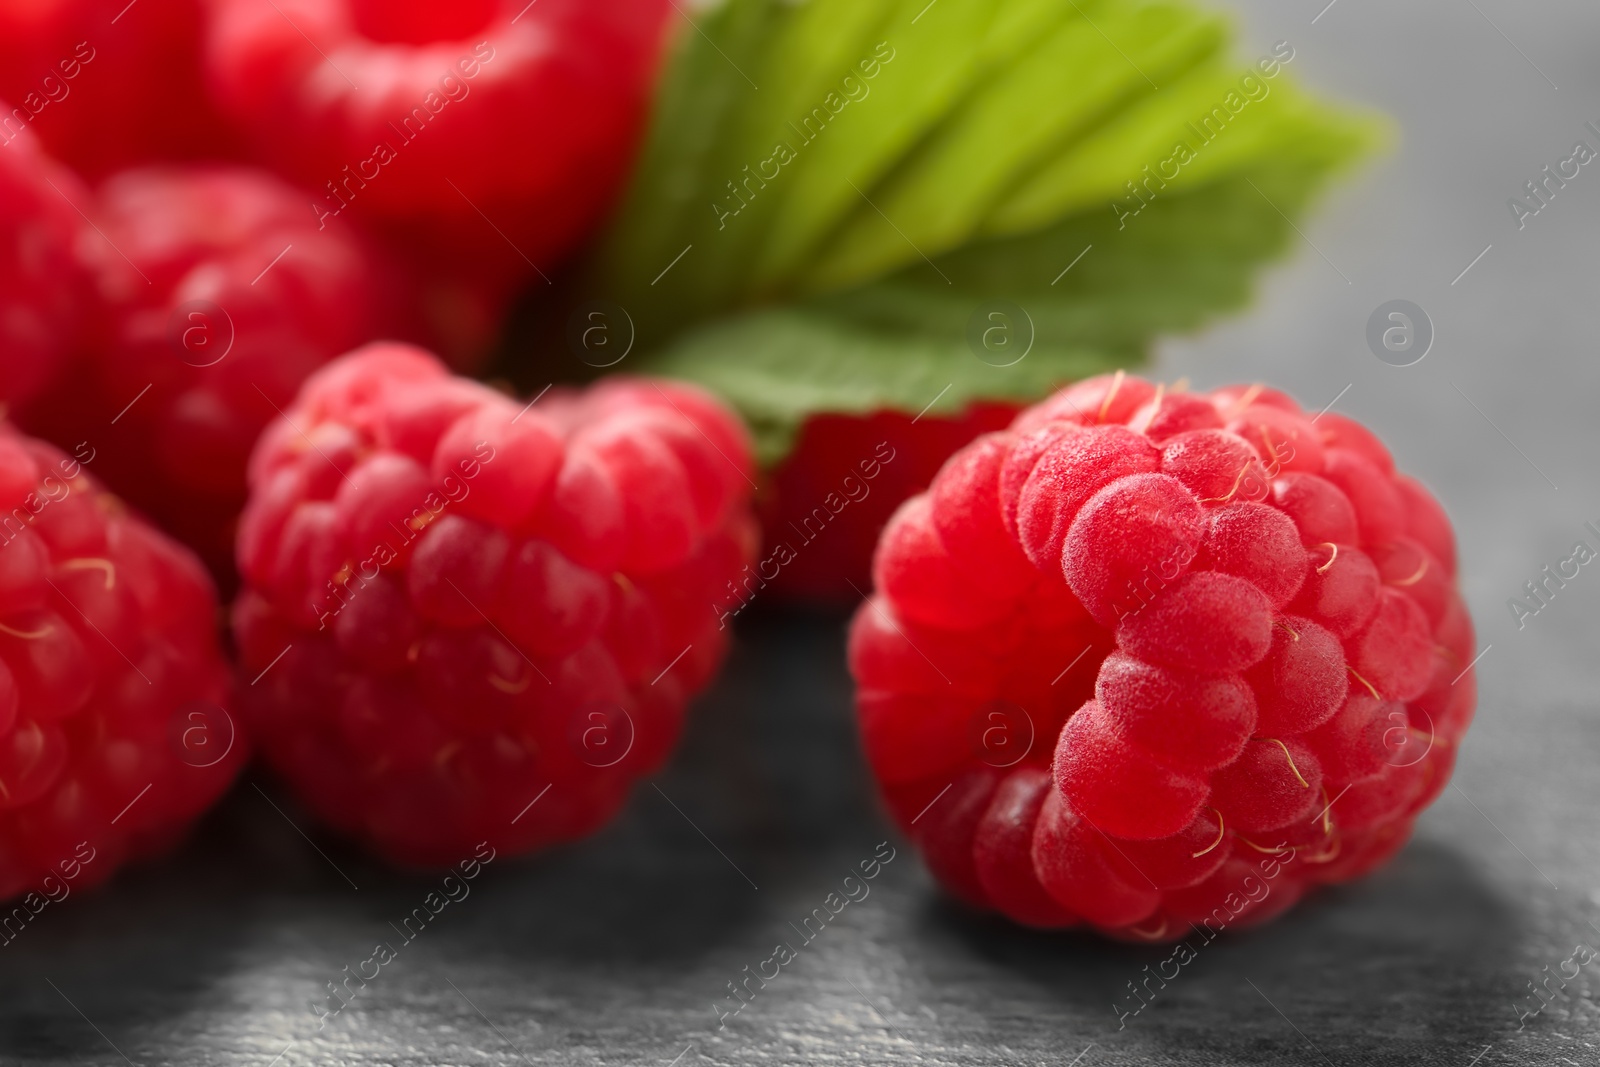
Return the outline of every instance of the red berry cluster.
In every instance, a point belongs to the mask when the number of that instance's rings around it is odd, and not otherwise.
[[[646,110],[670,7],[664,0],[281,1],[185,0],[0,0],[0,411],[51,446],[0,423],[0,900],[65,879],[81,885],[171,841],[230,781],[247,753],[219,644],[217,592],[184,541],[232,593],[236,552],[250,586],[236,607],[247,694],[269,757],[313,809],[411,862],[456,861],[458,840],[524,848],[596,826],[671,746],[688,695],[705,684],[724,649],[712,603],[753,551],[748,443],[732,415],[699,392],[665,383],[613,383],[584,394],[552,393],[533,410],[450,375],[431,357],[391,346],[337,361],[341,354],[384,337],[430,341],[459,364],[481,362],[517,289],[556,267],[598,221],[624,178]],[[534,815],[523,793],[541,777],[552,789]]]
[[[582,393],[551,393],[528,407],[449,373],[432,357],[404,346],[372,346],[313,375],[293,408],[268,431],[251,462],[252,498],[240,525],[239,561],[247,586],[233,616],[246,671],[262,675],[248,690],[250,726],[265,756],[320,818],[403,864],[446,865],[484,840],[513,853],[587,833],[611,817],[636,779],[660,766],[679,734],[686,700],[710,680],[727,640],[710,605],[754,554],[756,533],[749,512],[751,450],[742,426],[719,404],[691,386],[615,378]]]
[[[856,613],[849,647],[865,746],[892,812],[954,895],[1035,926],[1087,924],[1122,937],[1155,940],[1177,937],[1225,906],[1228,921],[1258,921],[1288,906],[1311,886],[1359,877],[1400,848],[1417,813],[1443,789],[1474,706],[1472,627],[1456,587],[1453,533],[1440,507],[1365,428],[1335,413],[1309,417],[1288,396],[1256,385],[1201,395],[1173,392],[1121,374],[1079,382],[962,450],[890,521],[875,558],[876,595]],[[1262,857],[1289,858],[1273,895],[1244,901],[1242,884]]]
[[[96,471],[123,495],[197,550],[220,576],[231,571],[233,525],[245,499],[245,466],[258,434],[292,399],[309,373],[396,321],[392,280],[382,259],[359,233],[347,228],[320,234],[300,192],[268,173],[233,165],[140,168],[121,172],[100,185],[94,206],[100,239],[82,241],[85,261],[96,285],[97,308],[72,374],[60,376],[49,393],[22,408],[19,421],[28,429],[64,444],[92,439],[101,454]],[[48,191],[47,205],[76,215],[61,198]]]
[[[245,760],[245,744],[227,710],[229,674],[215,634],[215,592],[198,562],[107,494],[84,469],[97,458],[92,446],[69,456],[45,444],[0,428],[0,900],[43,886],[93,855],[74,876],[79,887],[108,877],[125,858],[161,851],[223,792]]]
[[[623,377],[522,402],[453,374],[412,340],[478,366],[517,288],[544,282],[607,210],[634,153],[668,19],[669,0],[140,0],[0,0],[0,251],[0,405],[35,440],[0,422],[0,898],[110,876],[123,860],[166,847],[228,785],[252,746],[322,822],[406,865],[450,865],[482,843],[511,854],[592,832],[665,757],[726,649],[726,623],[770,582],[793,598],[842,601],[857,590],[874,543],[876,595],[857,613],[850,648],[867,751],[895,814],[952,892],[1036,926],[1090,924],[1125,937],[1163,939],[1227,905],[1230,920],[1265,918],[1315,884],[1353,878],[1390,855],[1446,779],[1473,706],[1472,629],[1455,587],[1453,535],[1441,509],[1361,426],[1259,387],[1176,394],[1121,375],[1078,384],[1029,410],[982,404],[956,417],[814,417],[766,494],[769,546],[758,560],[750,442],[734,415],[694,387]],[[1258,854],[1274,861],[1274,903],[1228,906]],[[218,648],[218,597],[201,559],[232,595],[238,681]]]
[[[257,3],[252,0],[146,0],[122,9],[92,0],[0,0],[0,340],[0,400],[24,426],[68,449],[87,437],[103,444],[101,477],[201,553],[225,587],[232,587],[231,527],[244,500],[244,467],[252,443],[312,370],[357,345],[386,337],[430,343],[464,366],[483,361],[519,288],[545,280],[597,222],[621,186],[644,118],[670,8],[664,0],[473,0],[444,5],[413,0]]]

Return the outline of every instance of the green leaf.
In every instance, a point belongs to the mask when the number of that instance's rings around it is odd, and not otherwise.
[[[781,456],[808,413],[881,408],[959,410],[976,398],[1032,398],[1061,382],[1142,358],[1152,339],[1243,303],[1255,271],[1294,236],[1290,222],[1334,173],[1376,145],[1382,124],[1320,103],[1294,86],[1280,52],[1263,67],[1231,55],[1226,22],[1190,3],[1166,0],[730,0],[686,31],[668,71],[632,189],[588,277],[588,288],[629,308],[654,370],[695,379],[723,392],[754,422],[765,459]],[[996,355],[968,342],[993,324],[997,300],[1022,309],[1000,310],[1009,348]],[[1024,347],[1028,355],[1012,367],[991,366]]]
[[[1013,367],[995,367],[976,360],[963,342],[938,335],[882,331],[814,307],[795,306],[736,315],[695,331],[650,362],[651,372],[697,381],[726,398],[744,415],[754,434],[758,461],[767,466],[787,455],[800,424],[813,412],[865,412],[887,408],[916,412],[925,407],[944,412],[964,407],[974,397],[1024,401],[1043,394],[1060,382],[1086,376],[1130,360],[1134,354],[1087,348],[1063,348],[1049,352],[1035,351]]]
[[[1151,335],[1190,329],[1210,316],[1245,303],[1258,262],[1295,236],[1284,215],[1263,208],[1268,198],[1292,214],[1310,192],[1309,171],[1285,164],[1208,184],[1155,202],[1121,228],[1111,212],[1072,216],[1043,232],[979,242],[860,287],[775,308],[725,317],[687,333],[648,361],[652,371],[695,380],[726,396],[751,421],[763,463],[785,456],[800,423],[813,411],[868,412],[884,408],[954,414],[976,398],[1030,400],[1074,379],[1140,362]],[[1010,334],[981,360],[967,333],[976,315],[980,330],[999,323]],[[983,317],[999,301],[1016,304],[1026,315],[1019,321]]]

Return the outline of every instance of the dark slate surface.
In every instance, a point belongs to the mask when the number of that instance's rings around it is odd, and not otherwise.
[[[1336,198],[1249,316],[1164,351],[1159,371],[1203,385],[1263,377],[1370,422],[1391,442],[1404,467],[1435,485],[1459,521],[1467,596],[1480,622],[1482,703],[1452,787],[1420,821],[1416,840],[1380,875],[1316,898],[1268,928],[1206,946],[1149,1007],[1118,1024],[1128,987],[1166,952],[1021,932],[944,904],[905,847],[855,902],[720,1031],[714,1004],[809,912],[890,834],[873,809],[850,722],[840,620],[751,614],[724,680],[701,704],[680,760],[608,830],[582,845],[530,861],[498,860],[322,1029],[312,1007],[440,882],[394,874],[321,837],[318,852],[247,782],[175,857],[49,909],[0,955],[0,1063],[248,1065],[967,1063],[983,1064],[1600,1063],[1600,962],[1591,963],[1519,1031],[1535,983],[1600,938],[1599,714],[1595,697],[1600,577],[1587,568],[1520,631],[1505,602],[1600,518],[1597,338],[1600,334],[1600,168],[1587,168],[1519,232],[1504,201],[1571,146],[1600,115],[1600,10],[1587,0],[1524,6],[1505,1],[1253,0],[1244,54],[1290,39],[1302,77],[1396,114],[1405,134],[1394,152]],[[1370,312],[1395,297],[1426,308],[1439,337],[1421,364],[1395,369],[1373,358],[1362,336]]]
[[[1582,971],[1563,998],[1516,1034],[1524,982],[1568,958],[1576,942],[1597,943],[1592,800],[1600,727],[1588,708],[1492,700],[1462,762],[1464,795],[1447,793],[1398,862],[1365,883],[1325,894],[1264,930],[1211,943],[1141,1013],[1119,1020],[1129,983],[1171,950],[1107,945],[1084,935],[1030,935],[944,903],[904,846],[869,888],[807,945],[792,929],[889,835],[873,811],[851,731],[838,621],[763,618],[748,627],[727,676],[701,708],[682,760],[656,784],[642,787],[625,819],[586,844],[528,862],[496,861],[408,945],[393,930],[440,879],[398,876],[327,840],[319,856],[249,784],[237,792],[178,857],[47,912],[8,948],[0,992],[0,1056],[10,1063],[149,1064],[307,1064],[630,1064],[703,1063],[1072,1063],[1158,1063],[1467,1063],[1488,1045],[1485,1062],[1593,1062],[1595,963]],[[781,940],[797,946],[800,956],[720,1030],[715,1004]],[[321,1022],[310,1004],[385,940],[399,953],[342,1013]]]

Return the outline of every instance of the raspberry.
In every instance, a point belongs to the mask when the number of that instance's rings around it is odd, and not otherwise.
[[[318,233],[300,195],[270,175],[245,168],[220,165],[142,169],[120,173],[104,183],[90,212],[103,236],[92,234],[83,242],[94,258],[103,310],[76,370],[49,395],[19,414],[24,426],[69,448],[87,439],[101,452],[97,472],[108,484],[200,553],[225,584],[231,584],[233,525],[244,500],[246,459],[259,432],[293,397],[301,381],[318,366],[376,335],[386,307],[396,299],[379,256],[347,228]]]
[[[1078,383],[1016,416],[1009,428],[981,436],[948,460],[927,491],[904,502],[886,526],[874,562],[875,592],[853,620],[849,650],[864,746],[892,814],[951,894],[1034,927],[1085,925],[1128,940],[1176,939],[1204,921],[1215,927],[1266,921],[1318,885],[1355,879],[1390,858],[1406,840],[1416,815],[1445,786],[1475,701],[1472,627],[1456,585],[1454,536],[1440,506],[1420,484],[1396,472],[1390,454],[1370,432],[1341,415],[1307,416],[1284,394],[1251,385],[1181,395],[1119,373]]]
[[[398,228],[427,246],[420,260],[474,265],[468,273],[486,283],[521,280],[542,268],[547,274],[599,219],[623,180],[645,112],[669,6],[664,0],[539,0],[458,0],[449,4],[418,0],[211,0],[204,62],[216,96],[252,139],[260,159],[313,189],[300,208],[323,226],[347,212]]]
[[[632,783],[664,762],[679,733],[686,701],[711,679],[728,639],[718,608],[757,540],[749,507],[750,447],[743,427],[720,404],[690,386],[614,378],[580,393],[554,390],[529,407],[449,372],[422,350],[387,343],[359,350],[314,373],[286,414],[264,434],[250,462],[251,498],[240,525],[239,563],[247,586],[233,610],[242,657],[253,677],[249,722],[268,761],[314,815],[400,864],[450,864],[483,840],[515,853],[584,835],[605,822],[622,804]]]
[[[0,425],[0,900],[32,890],[59,893],[63,879],[77,888],[103,880],[123,863],[165,849],[225,790],[246,757],[228,710],[229,671],[216,643],[216,593],[197,559],[131,513],[85,471],[98,457],[91,446],[69,455]],[[0,937],[16,936],[10,919]]]
[[[201,0],[142,0],[128,8],[95,0],[0,0],[0,97],[12,102],[0,117],[0,142],[8,142],[22,127],[36,132],[52,153],[81,172],[97,178],[117,169],[162,159],[233,158],[236,154],[234,139],[203,88],[200,74]]]
[[[947,458],[981,434],[1005,428],[1020,408],[1005,403],[978,403],[956,416],[923,415],[919,418],[887,409],[862,416],[831,413],[813,415],[802,425],[793,449],[765,480],[759,510],[767,542],[762,554],[765,560],[787,545],[795,555],[769,581],[770,594],[776,601],[827,606],[853,605],[870,585],[872,552],[885,523],[904,500],[926,488]]]
[[[0,351],[0,400],[14,407],[30,400],[59,375],[77,337],[89,291],[88,279],[74,256],[83,222],[72,205],[86,203],[88,196],[71,173],[46,157],[30,133],[13,136],[0,150]]]

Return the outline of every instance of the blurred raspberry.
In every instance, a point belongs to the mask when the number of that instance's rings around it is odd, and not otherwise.
[[[261,159],[315,190],[315,217],[326,226],[351,215],[384,223],[420,245],[419,260],[446,268],[434,295],[445,307],[473,295],[498,297],[556,265],[594,225],[619,189],[643,123],[670,4],[662,0],[466,0],[443,4],[411,0],[209,0],[212,15],[206,46],[207,73],[220,100],[254,141]]]
[[[0,141],[8,141],[21,128],[35,130],[54,155],[93,178],[113,170],[161,159],[227,158],[236,154],[232,137],[202,88],[199,62],[201,27],[200,0],[0,0],[0,97],[12,102],[0,118]]]
[[[500,850],[520,852],[591,833],[621,806],[633,782],[660,766],[678,738],[687,700],[709,682],[727,643],[715,606],[754,548],[748,437],[733,415],[692,386],[614,378],[580,393],[554,391],[526,406],[447,371],[429,355],[408,346],[374,344],[329,365],[307,381],[298,399],[263,437],[251,461],[251,499],[241,523],[238,560],[247,585],[233,613],[247,672],[265,677],[251,689],[251,723],[268,760],[306,807],[334,828],[407,865],[449,865],[485,839]]]
[[[92,447],[71,456],[0,426],[0,899],[32,890],[57,893],[63,881],[75,889],[103,880],[124,862],[167,848],[228,786],[246,756],[227,709],[229,673],[216,644],[216,594],[195,557],[131,514],[85,472],[99,460]]]
[[[79,336],[89,295],[88,277],[76,257],[83,222],[74,205],[88,203],[88,195],[74,175],[45,156],[33,134],[24,130],[0,147],[0,402],[12,407],[30,400],[59,375]]]
[[[1008,430],[974,440],[889,521],[875,559],[876,595],[856,613],[849,646],[865,746],[893,814],[952,894],[1034,926],[1087,924],[1129,940],[1173,940],[1208,919],[1213,927],[1260,921],[1280,912],[1312,886],[1358,878],[1393,854],[1407,838],[1415,815],[1444,788],[1475,701],[1472,628],[1456,586],[1453,535],[1440,507],[1420,485],[1395,471],[1390,454],[1368,430],[1335,413],[1309,418],[1285,395],[1257,386],[1178,396],[1122,373],[1082,382],[1021,413]]]
[[[926,488],[947,458],[980,434],[1004,428],[1019,411],[1018,405],[982,402],[953,417],[908,414],[887,409],[863,416],[836,414],[813,415],[802,425],[794,448],[770,474],[759,505],[766,542],[762,559],[773,558],[783,544],[793,550],[793,559],[781,567],[770,581],[771,596],[780,601],[833,606],[854,605],[870,584],[872,554],[883,526],[902,501]]]
[[[306,196],[263,172],[223,164],[124,171],[105,182],[88,211],[99,229],[83,241],[95,268],[102,309],[74,373],[18,416],[27,428],[68,448],[86,440],[100,451],[96,471],[110,486],[200,553],[225,584],[231,583],[233,524],[244,501],[246,460],[260,430],[290,402],[308,373],[396,322],[388,308],[399,299],[378,254],[347,227],[319,232],[305,205]]]

